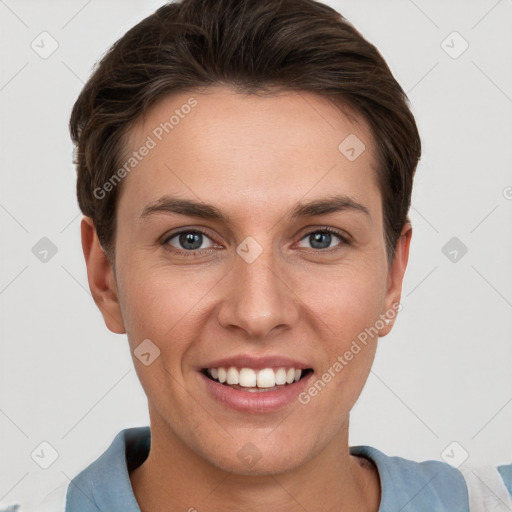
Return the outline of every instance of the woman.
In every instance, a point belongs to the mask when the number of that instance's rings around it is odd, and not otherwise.
[[[74,107],[69,125],[77,148],[78,200],[83,213],[82,240],[91,292],[111,332],[127,334],[137,373],[148,399],[151,427],[122,430],[105,454],[47,500],[52,510],[193,511],[250,510],[467,511],[470,499],[464,473],[443,462],[431,461],[420,463],[389,456],[370,446],[348,446],[349,415],[369,375],[379,337],[389,334],[398,314],[412,231],[408,216],[414,174],[420,155],[420,138],[405,95],[379,53],[338,12],[311,0],[186,0],[166,5],[129,31],[111,48],[85,86]],[[512,464],[485,473],[493,503],[511,508]]]

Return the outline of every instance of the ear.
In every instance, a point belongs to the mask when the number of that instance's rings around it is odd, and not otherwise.
[[[410,245],[412,234],[412,226],[408,221],[404,227],[398,240],[395,249],[395,254],[389,271],[388,280],[388,287],[385,300],[385,310],[381,318],[387,318],[391,321],[379,331],[379,338],[387,335],[391,330],[399,310],[398,306],[400,302],[402,290],[402,284],[408,261]],[[394,312],[390,314],[384,316],[385,312]]]
[[[101,312],[105,323],[109,330],[118,334],[123,334],[126,332],[122,318],[114,272],[105,252],[100,244],[92,218],[86,216],[82,218],[81,227],[81,234],[82,246],[87,267],[88,281],[91,292],[94,300]]]

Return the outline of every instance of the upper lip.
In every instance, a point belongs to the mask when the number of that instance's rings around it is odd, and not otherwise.
[[[227,368],[231,367],[242,368],[250,368],[260,370],[265,368],[278,367],[301,369],[306,369],[311,368],[311,366],[299,360],[279,355],[268,355],[259,357],[252,355],[242,354],[240,355],[227,357],[210,362],[200,367],[200,369],[211,368],[217,368],[222,367]]]

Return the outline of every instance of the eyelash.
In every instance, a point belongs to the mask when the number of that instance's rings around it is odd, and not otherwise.
[[[169,245],[170,240],[184,233],[191,233],[200,234],[210,239],[215,243],[211,236],[205,231],[198,229],[185,229],[174,233],[164,239],[161,244],[169,251],[188,257],[198,257],[203,255],[205,251],[216,250],[211,248],[205,249],[188,250],[190,251],[176,249],[175,247]],[[348,236],[344,235],[339,231],[326,226],[327,227],[317,228],[306,233],[301,237],[300,241],[309,236],[315,233],[327,233],[336,235],[341,241],[341,243],[333,248],[319,249],[309,248],[309,251],[313,251],[316,253],[328,253],[339,249],[343,246],[352,244]]]

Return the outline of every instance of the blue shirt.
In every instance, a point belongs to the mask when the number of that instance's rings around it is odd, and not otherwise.
[[[149,454],[151,436],[149,427],[122,429],[106,451],[68,483],[63,485],[48,497],[48,505],[41,511],[62,512],[140,512],[130,481],[129,472],[142,464]],[[419,463],[396,456],[389,456],[375,448],[363,445],[350,447],[350,454],[369,458],[377,467],[381,483],[381,502],[378,512],[469,512],[468,488],[461,472],[446,463],[432,460]],[[507,491],[512,497],[512,464],[497,467]]]

